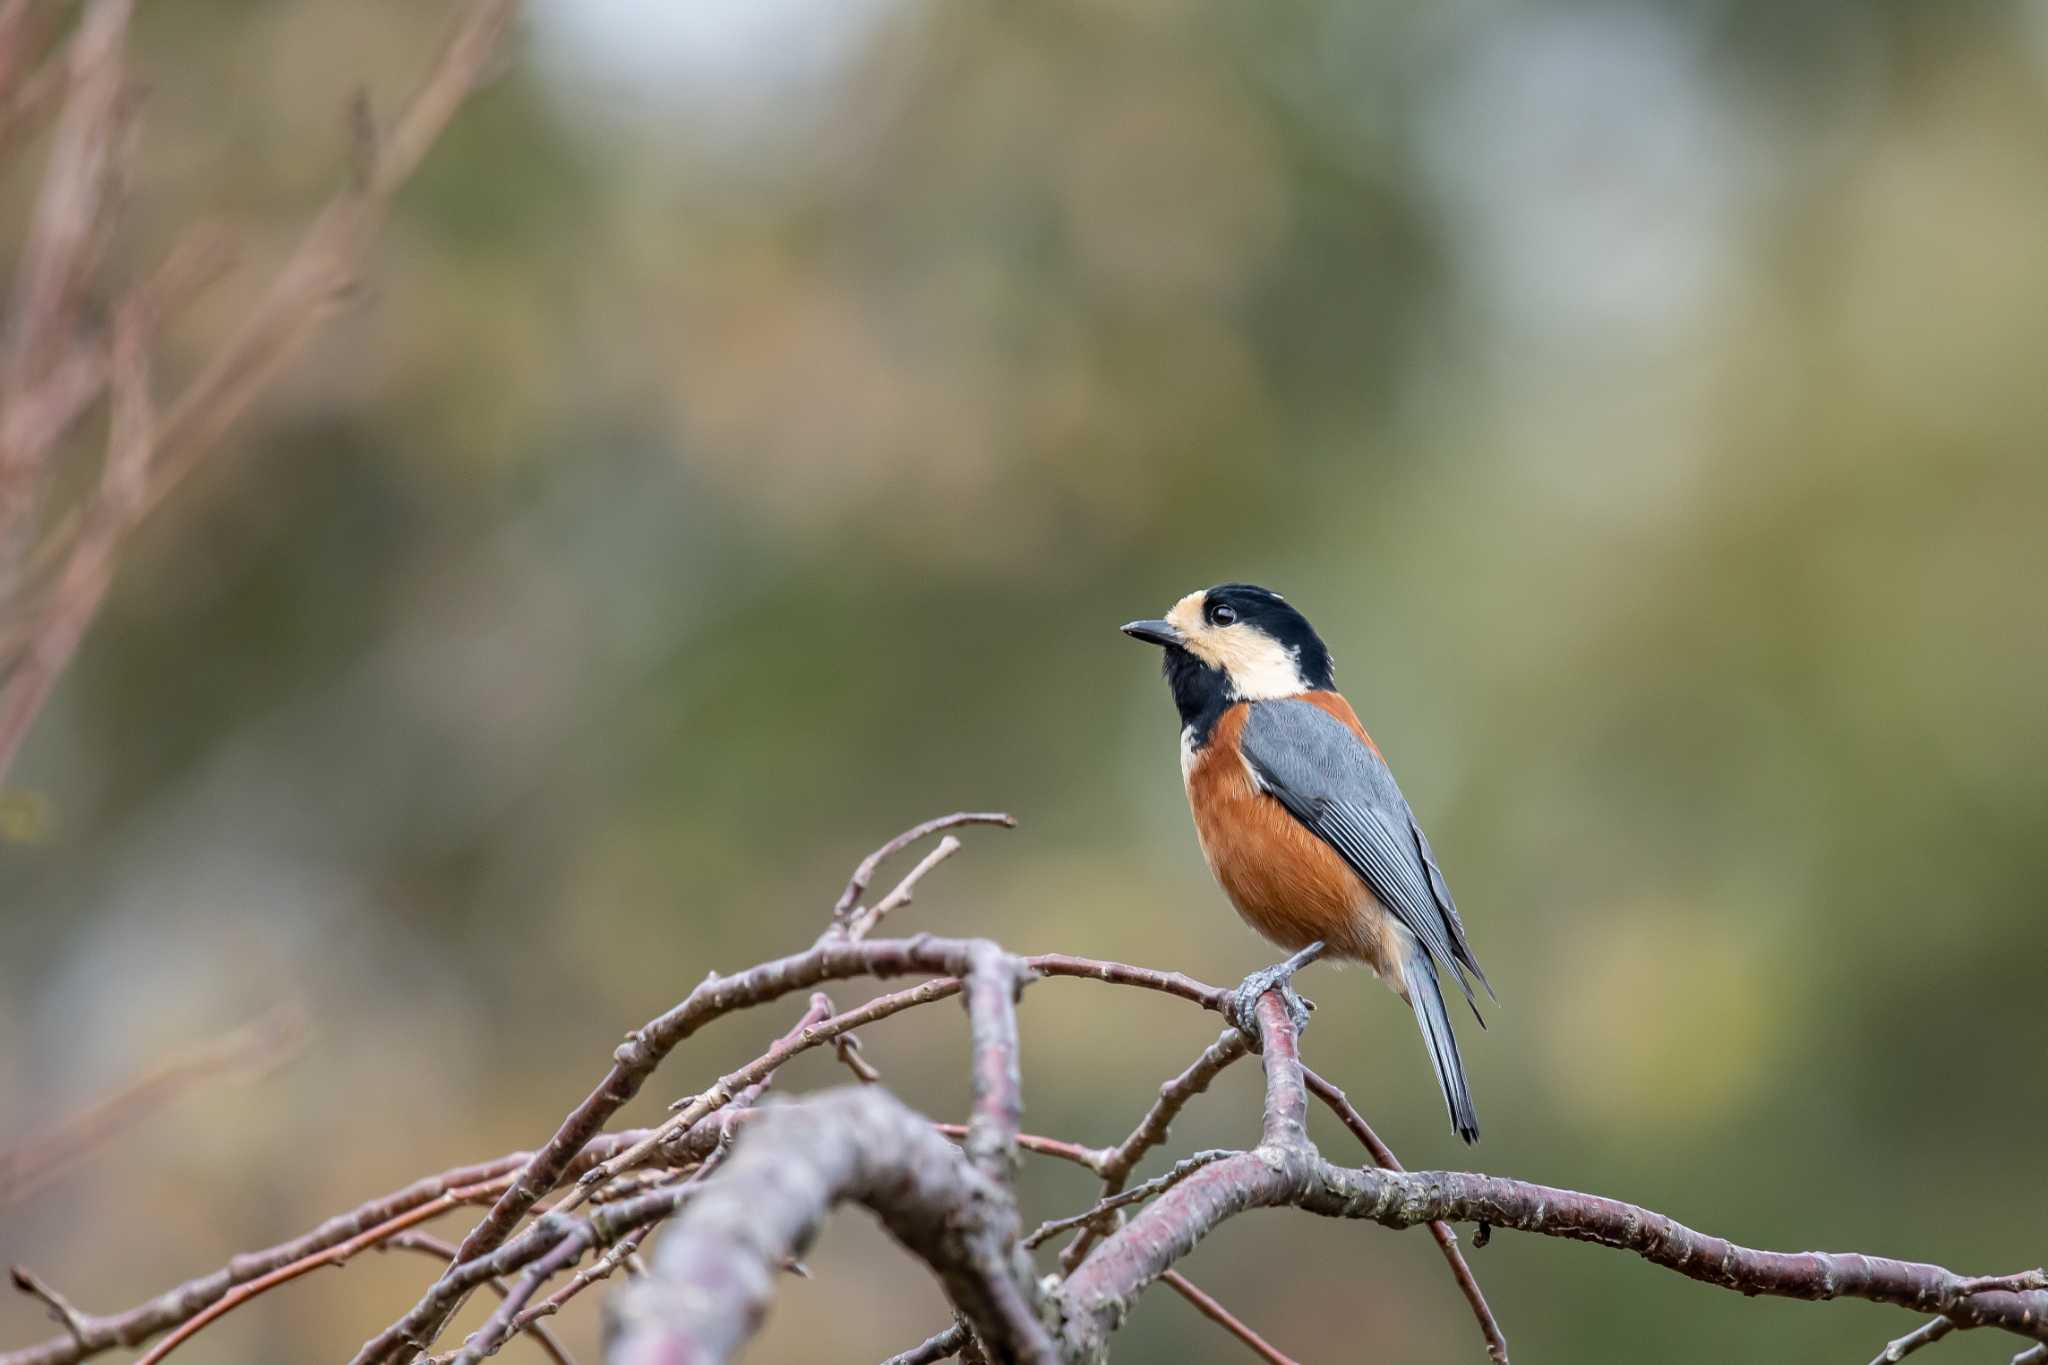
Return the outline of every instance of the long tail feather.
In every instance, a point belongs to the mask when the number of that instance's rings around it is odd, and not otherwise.
[[[1479,1136],[1478,1123],[1456,1038],[1451,1027],[1434,960],[1420,943],[1410,938],[1406,947],[1406,972],[1409,1000],[1429,1051],[1453,1127],[1467,1144],[1476,1143]]]

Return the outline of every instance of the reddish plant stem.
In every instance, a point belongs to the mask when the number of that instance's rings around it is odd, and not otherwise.
[[[1450,1224],[1440,1219],[1428,1222],[1428,1229],[1439,1247],[1461,1293],[1466,1300],[1482,1332],[1489,1358],[1497,1365],[1510,1365],[1506,1337],[1484,1294]],[[1377,1166],[1398,1172],[1405,1169],[1342,1090],[1310,1068],[1302,1068],[1310,1091],[1323,1101],[1368,1151]]]
[[[1199,1288],[1177,1270],[1168,1270],[1161,1276],[1162,1282],[1179,1294],[1204,1315],[1235,1337],[1269,1365],[1299,1365],[1296,1361],[1280,1351],[1227,1309],[1216,1299]]]

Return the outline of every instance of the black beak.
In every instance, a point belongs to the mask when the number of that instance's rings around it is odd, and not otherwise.
[[[1129,622],[1120,628],[1123,633],[1134,639],[1164,647],[1181,646],[1185,641],[1179,629],[1164,619],[1149,619]]]

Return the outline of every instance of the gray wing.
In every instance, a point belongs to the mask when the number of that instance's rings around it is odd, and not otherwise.
[[[1263,789],[1280,801],[1293,816],[1333,848],[1437,961],[1452,969],[1469,1002],[1474,998],[1467,971],[1493,994],[1470,949],[1461,920],[1426,839],[1385,762],[1336,717],[1300,699],[1253,703],[1240,742],[1244,757]]]

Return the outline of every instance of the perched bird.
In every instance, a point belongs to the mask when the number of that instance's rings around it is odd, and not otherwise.
[[[1258,998],[1322,955],[1366,964],[1413,1008],[1456,1131],[1468,1144],[1478,1139],[1478,1123],[1439,981],[1439,970],[1450,972],[1478,1017],[1469,975],[1492,995],[1428,842],[1378,748],[1334,683],[1330,652],[1305,618],[1276,592],[1232,582],[1184,596],[1163,619],[1133,621],[1121,627],[1124,634],[1164,648],[1164,672],[1181,719],[1181,769],[1201,848],[1207,864],[1244,921],[1293,958],[1248,977],[1234,997],[1237,1021],[1256,1037],[1251,1014]]]

